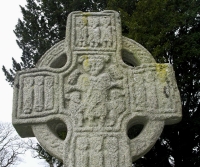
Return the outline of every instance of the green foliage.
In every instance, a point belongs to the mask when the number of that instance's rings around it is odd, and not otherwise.
[[[13,59],[13,69],[7,70],[4,66],[3,69],[7,81],[13,84],[15,73],[23,69],[34,67],[41,56],[53,45],[65,37],[66,18],[69,13],[76,10],[87,11],[99,11],[104,9],[115,10],[121,13],[123,35],[135,40],[147,48],[153,55],[157,62],[163,63],[167,62],[172,64],[174,68],[176,77],[182,100],[183,118],[180,123],[172,126],[166,126],[162,135],[151,151],[133,164],[137,167],[158,167],[163,166],[167,167],[174,166],[178,167],[187,166],[200,167],[200,113],[199,109],[200,97],[200,72],[199,68],[200,60],[200,0],[59,0],[55,1],[49,0],[27,0],[27,5],[25,8],[21,7],[23,15],[23,20],[19,20],[14,31],[18,39],[17,43],[23,52],[20,64]],[[138,129],[133,130],[137,132]]]
[[[136,9],[133,13],[130,21],[126,23],[129,30],[128,37],[134,39],[149,50],[157,61],[163,63],[168,62],[172,64],[174,68],[178,85],[180,91],[182,102],[183,119],[179,124],[165,128],[160,139],[155,146],[144,158],[137,161],[135,166],[173,166],[173,164],[176,166],[200,166],[200,135],[199,131],[200,127],[200,110],[199,112],[200,94],[200,74],[199,70],[200,60],[200,17],[199,13],[200,9],[200,0],[187,0],[183,1],[179,0],[140,0],[136,5]],[[170,157],[174,157],[174,161],[169,162]]]
[[[128,35],[130,31],[130,30],[128,26],[131,19],[133,13],[136,9],[136,3],[139,1],[137,0],[108,0],[107,3],[107,9],[118,11],[120,13],[122,24],[122,31],[123,35],[128,36]]]

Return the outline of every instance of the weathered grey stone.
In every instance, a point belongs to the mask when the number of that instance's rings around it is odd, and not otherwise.
[[[159,137],[165,124],[174,124],[181,120],[181,104],[172,66],[169,64],[160,64],[156,63],[152,56],[146,49],[136,42],[121,35],[121,25],[119,14],[114,11],[103,11],[105,12],[93,13],[74,12],[69,15],[67,22],[66,39],[60,42],[47,51],[38,62],[36,68],[18,73],[15,80],[14,92],[13,115],[13,124],[21,137],[30,137],[35,136],[44,148],[54,156],[62,160],[67,167],[109,167],[113,166],[126,167],[131,167],[131,163],[149,151]],[[132,139],[127,136],[127,131],[133,126],[141,123],[144,127],[138,136]],[[62,140],[58,137],[57,133],[63,129],[67,131],[66,139]]]

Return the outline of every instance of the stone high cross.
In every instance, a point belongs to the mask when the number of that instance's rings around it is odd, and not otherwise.
[[[65,40],[58,43],[47,51],[38,62],[36,68],[19,72],[15,79],[13,113],[13,124],[17,131],[21,137],[31,137],[35,136],[43,147],[51,154],[59,159],[63,160],[65,167],[131,167],[132,162],[139,158],[149,151],[159,137],[165,124],[174,124],[181,120],[181,104],[173,69],[170,64],[160,64],[156,63],[152,56],[146,49],[136,42],[121,35],[121,24],[119,14],[113,10],[94,13],[73,12],[68,16]],[[139,135],[132,139],[129,138],[127,134],[129,129],[138,124],[143,124],[143,129]],[[66,138],[63,141],[58,134],[63,130],[67,132]]]

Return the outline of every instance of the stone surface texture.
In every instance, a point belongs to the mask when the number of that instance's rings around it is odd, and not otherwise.
[[[138,159],[150,150],[159,137],[165,124],[173,124],[181,121],[181,104],[180,97],[175,78],[173,69],[170,64],[158,64],[147,50],[136,42],[121,35],[121,24],[119,14],[114,11],[102,11],[104,12],[92,13],[74,12],[69,15],[67,21],[66,36],[65,40],[61,41],[47,51],[38,62],[36,68],[19,72],[15,79],[13,107],[13,124],[17,131],[21,137],[31,137],[35,136],[44,148],[50,153],[64,162],[65,167],[131,167],[132,162]],[[127,134],[129,129],[138,124],[144,125],[140,134],[131,140]],[[67,133],[65,140],[60,139],[58,135],[59,131],[66,131]]]

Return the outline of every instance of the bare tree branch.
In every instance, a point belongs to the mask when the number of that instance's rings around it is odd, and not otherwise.
[[[23,140],[18,136],[13,127],[10,123],[4,123],[0,122],[0,167],[9,167],[9,166],[17,164],[17,161],[18,163],[20,159],[19,156],[20,154],[24,154],[26,150],[25,144]]]

